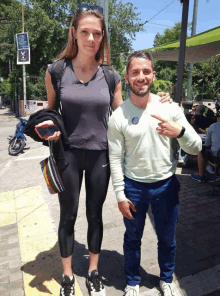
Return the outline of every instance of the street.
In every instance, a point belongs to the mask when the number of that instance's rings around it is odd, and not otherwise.
[[[59,284],[62,272],[57,239],[57,231],[59,220],[59,207],[57,195],[50,195],[40,168],[39,162],[48,156],[48,148],[39,143],[27,137],[27,144],[23,153],[17,156],[8,155],[8,143],[7,136],[14,133],[17,119],[4,115],[1,109],[0,120],[0,167],[0,201],[1,205],[0,232],[0,265],[1,295],[25,295],[29,296],[42,295],[59,295]],[[212,188],[208,183],[198,183],[190,178],[191,169],[185,170],[178,169],[177,176],[181,184],[180,199],[180,212],[177,230],[177,251],[175,276],[174,280],[178,295],[202,296],[220,289],[220,195],[220,187],[216,186],[216,197],[211,196]],[[111,182],[103,211],[104,227],[104,236],[100,258],[99,269],[101,273],[108,281],[104,282],[108,296],[122,296],[125,285],[125,280],[123,268],[123,241],[124,227],[121,214],[118,209]],[[141,275],[142,279],[140,290],[140,296],[159,295],[159,269],[157,261],[157,242],[152,215],[150,211],[147,216],[144,234],[142,241]],[[85,283],[88,268],[87,225],[85,210],[85,190],[84,185],[81,191],[79,210],[75,230],[75,247],[73,257],[73,266],[77,281],[76,296],[88,295]]]

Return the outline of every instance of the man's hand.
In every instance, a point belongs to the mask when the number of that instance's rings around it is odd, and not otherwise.
[[[182,128],[178,123],[171,121],[169,121],[157,115],[150,115],[153,117],[159,120],[158,126],[160,126],[155,130],[159,131],[159,135],[168,136],[166,137],[175,138],[180,134]]]
[[[162,92],[158,92],[157,95],[161,97],[160,101],[163,103],[167,101],[169,101],[169,103],[172,103],[173,101],[173,99],[171,98],[169,93]]]
[[[118,207],[123,216],[129,219],[134,219],[134,218],[131,213],[130,209],[131,207],[132,211],[136,212],[135,205],[134,207],[133,203],[128,199],[125,200],[121,202],[118,202]]]

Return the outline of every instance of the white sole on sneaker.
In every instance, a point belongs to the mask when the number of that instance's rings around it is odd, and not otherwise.
[[[105,289],[99,292],[92,292],[91,291],[90,296],[106,296],[106,292]]]

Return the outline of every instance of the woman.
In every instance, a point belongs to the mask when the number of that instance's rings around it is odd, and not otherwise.
[[[195,124],[196,120],[195,114],[194,116],[193,114],[190,119],[190,123],[197,133],[202,134],[206,134],[207,132],[207,131],[199,127]]]
[[[109,65],[110,57],[107,41],[107,34],[101,7],[81,4],[77,12],[73,17],[69,31],[68,42],[64,50],[60,55],[59,59],[65,59],[66,63],[60,85],[60,99],[62,106],[61,112],[66,130],[69,137],[70,147],[65,153],[65,158],[70,165],[61,173],[65,191],[59,194],[60,210],[60,221],[58,235],[63,269],[60,296],[74,295],[74,278],[71,266],[74,240],[74,226],[76,218],[83,174],[85,170],[86,202],[86,211],[88,226],[89,268],[86,283],[90,294],[97,292],[101,295],[106,295],[98,270],[98,262],[103,233],[102,212],[102,207],[106,197],[110,174],[107,145],[107,126],[109,114],[110,100],[109,90],[100,64],[104,62],[104,54]],[[51,79],[51,67],[49,67],[45,76],[48,100],[48,108],[56,109],[56,94]],[[114,70],[115,83],[116,87],[113,94],[113,101],[111,107],[113,111],[122,103],[120,75]],[[53,136],[46,138],[50,140],[58,140],[61,132],[55,132]],[[53,125],[53,121],[45,121],[35,127]]]

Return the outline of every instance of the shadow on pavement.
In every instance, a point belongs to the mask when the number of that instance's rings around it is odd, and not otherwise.
[[[48,251],[42,252],[37,256],[35,260],[27,263],[20,268],[25,273],[32,275],[34,277],[29,284],[31,287],[39,289],[38,291],[51,294],[47,287],[45,282],[54,279],[60,284],[61,277],[62,273],[62,267],[60,257],[59,247],[57,242],[52,249]],[[123,267],[124,261],[123,256],[116,251],[102,250],[101,252],[99,264],[99,270],[102,275],[108,281],[104,281],[105,286],[110,287],[114,287],[118,290],[123,290],[125,286],[125,280]],[[88,250],[85,245],[75,241],[74,253],[72,263],[73,261],[73,266],[74,274],[77,276],[86,278],[88,269]],[[158,277],[147,273],[142,267],[140,270],[142,281],[142,285],[150,289],[158,284]]]

